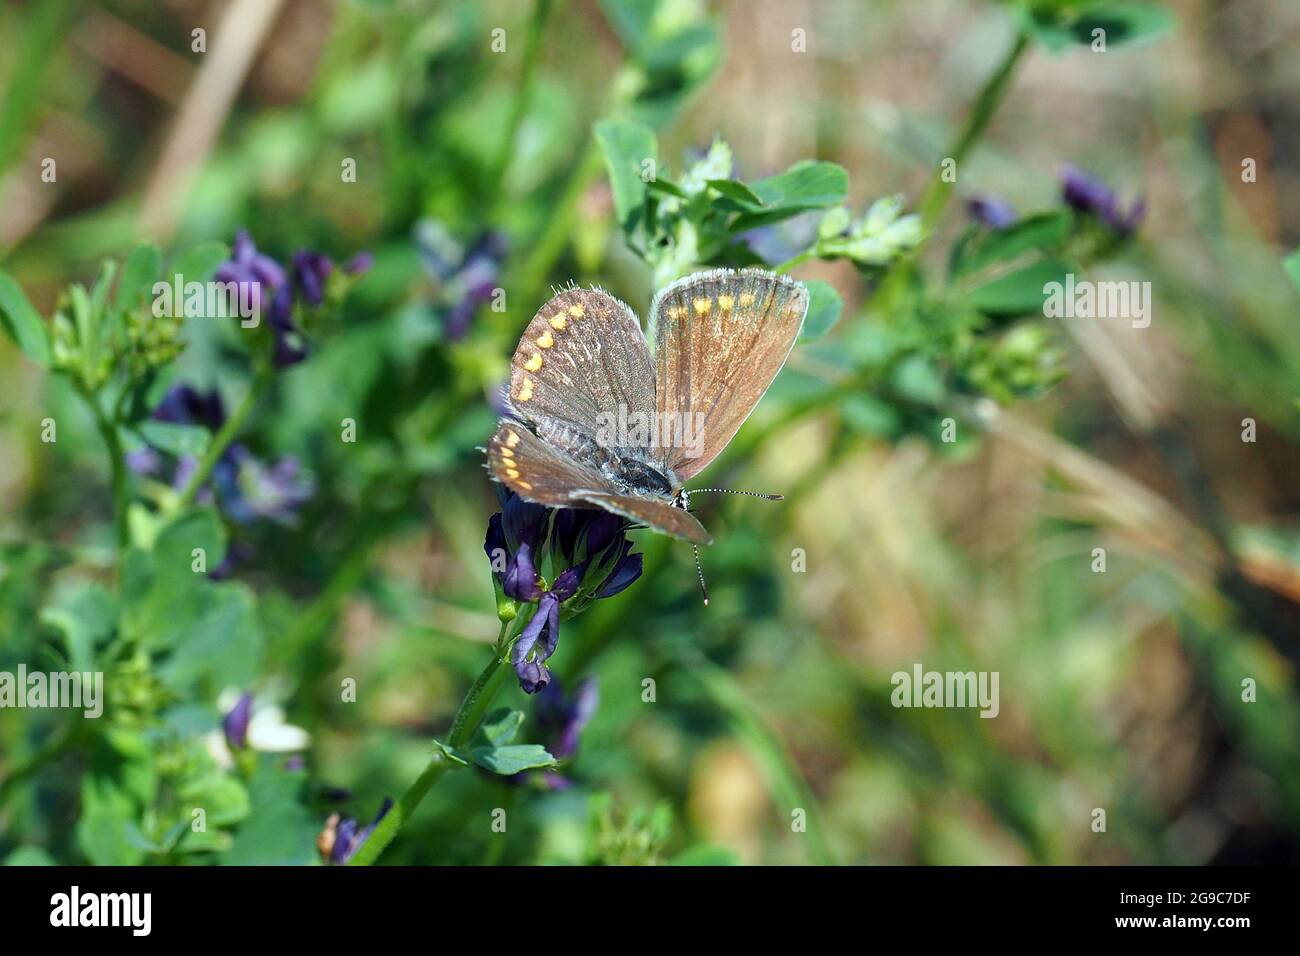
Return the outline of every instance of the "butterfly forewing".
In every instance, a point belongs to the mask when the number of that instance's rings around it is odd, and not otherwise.
[[[691,276],[665,288],[655,299],[650,326],[656,330],[655,352],[657,412],[662,420],[674,422],[679,438],[658,451],[657,457],[682,481],[696,475],[725,448],[781,369],[802,326],[808,305],[808,291],[796,281],[759,270],[716,270]]]
[[[598,507],[646,525],[658,531],[699,543],[711,543],[711,538],[696,518],[668,501],[623,494],[619,488],[598,472],[548,444],[521,423],[507,420],[500,423],[487,448],[489,467],[496,478],[524,498],[551,507]]]
[[[583,493],[618,493],[619,489],[598,472],[542,440],[521,423],[507,420],[501,422],[487,447],[488,465],[494,476],[513,491],[529,500],[552,507],[585,506],[579,497]]]
[[[603,291],[572,288],[557,293],[534,317],[525,330],[510,364],[509,403],[517,415],[532,424],[542,438],[574,454],[583,454],[611,420],[634,413],[651,414],[655,406],[655,377],[648,344],[635,315],[625,304]]]

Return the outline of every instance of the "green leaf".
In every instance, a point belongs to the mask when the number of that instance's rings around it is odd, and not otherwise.
[[[761,208],[764,204],[762,199],[748,186],[744,183],[736,180],[724,179],[711,179],[706,181],[706,185],[716,191],[721,195],[750,207]]]
[[[122,628],[150,650],[170,649],[191,636],[200,621],[218,602],[214,584],[206,574],[220,565],[227,549],[225,531],[213,508],[198,508],[176,518],[159,530],[151,550],[131,549],[123,564],[121,579],[121,597],[124,607]],[[204,549],[202,570],[196,570],[195,548]]]
[[[105,319],[105,308],[109,300],[109,293],[118,271],[117,264],[111,260],[104,260],[90,295],[90,303],[91,311],[95,321],[102,323]]]
[[[18,283],[5,272],[0,271],[0,324],[17,345],[30,359],[43,367],[48,367],[50,360],[50,345],[49,332],[42,318],[26,296]]]
[[[201,457],[206,451],[212,435],[205,427],[164,421],[146,420],[140,423],[137,430],[142,438],[150,445],[169,454],[180,457],[186,456]]]
[[[495,747],[509,744],[515,737],[525,718],[523,711],[508,708],[500,708],[488,714],[476,732],[474,743],[477,744],[481,740],[487,747]]]
[[[240,822],[250,814],[251,806],[248,791],[239,780],[213,768],[210,772],[192,780],[186,781],[179,794],[184,804],[190,808],[202,808],[205,812],[205,821],[208,827],[228,827]]]
[[[647,184],[643,177],[643,165],[647,159],[657,161],[657,144],[653,131],[645,126],[634,122],[606,120],[595,124],[595,137],[601,149],[609,176],[617,220],[623,229],[630,233],[635,226],[636,216],[644,204]]]
[[[215,510],[209,507],[200,507],[187,512],[172,520],[160,533],[154,549],[154,555],[159,564],[159,573],[165,577],[180,575],[183,580],[192,580],[185,575],[191,575],[192,549],[202,547],[205,551],[209,569],[224,560],[226,544],[225,530]]]
[[[1300,250],[1296,250],[1282,262],[1284,270],[1297,290],[1300,291]]]
[[[84,672],[94,670],[95,645],[110,634],[116,619],[116,604],[108,590],[98,583],[91,583],[60,602],[44,609],[40,616],[41,622],[62,632],[70,670]]]
[[[451,762],[460,766],[468,766],[469,761],[461,754],[442,741],[435,739],[431,742],[434,749],[439,752]]]
[[[135,803],[110,777],[88,774],[82,780],[81,813],[76,826],[78,845],[90,863],[97,866],[114,865],[135,865],[141,862],[144,854],[132,839],[128,826],[136,816]]]
[[[151,294],[153,285],[158,278],[162,264],[161,255],[156,245],[144,244],[136,247],[127,258],[113,299],[114,307],[121,309],[129,309],[135,307],[143,299]]]
[[[173,652],[156,668],[159,679],[179,692],[193,694],[198,688],[205,688],[213,697],[223,688],[245,686],[257,676],[263,655],[263,631],[256,614],[256,602],[251,590],[238,582],[213,583],[205,580],[198,586],[210,596],[203,607],[177,635]]]
[[[844,303],[836,289],[828,283],[818,280],[808,280],[803,282],[809,292],[809,306],[799,338],[799,342],[809,342],[820,338],[827,334],[840,318]]]
[[[516,774],[529,769],[552,767],[557,761],[542,745],[532,744],[530,745],[511,745],[496,747],[475,747],[469,751],[469,755],[476,764],[494,773],[507,776]]]
[[[253,811],[239,828],[232,846],[222,859],[224,865],[261,866],[305,865],[317,859],[315,840],[322,823],[303,804],[305,772],[284,770],[282,757],[267,755],[262,758],[249,786],[249,803]]]
[[[1047,9],[1027,10],[1021,6],[1016,8],[1018,18],[1024,28],[1048,49],[1059,53],[1078,44],[1090,46],[1094,43],[1094,30],[1104,30],[1107,50],[1157,39],[1178,24],[1175,15],[1159,3],[1102,3],[1074,17],[1069,11]]]
[[[1055,259],[1045,259],[973,289],[968,298],[968,303],[974,308],[989,315],[1012,316],[1041,313],[1045,299],[1044,286],[1051,282],[1062,282],[1070,267],[1065,262]]]
[[[1070,31],[1078,43],[1091,44],[1094,39],[1094,30],[1104,30],[1106,49],[1154,40],[1173,29],[1177,22],[1175,15],[1164,5],[1152,3],[1124,3],[1095,8],[1084,13],[1070,26]]]
[[[661,176],[647,182],[646,187],[648,191],[662,193],[680,199],[686,199],[690,198],[688,193],[678,185],[670,180],[664,179]]]
[[[1068,212],[1061,210],[1029,217],[1003,229],[995,230],[979,230],[969,235],[954,251],[951,273],[954,278],[978,272],[993,265],[1012,260],[1031,251],[1054,248],[1064,241],[1071,229],[1071,218]]]
[[[743,215],[732,225],[732,232],[739,232],[792,217],[805,210],[833,206],[843,202],[848,192],[848,174],[844,168],[834,163],[818,161],[802,161],[785,172],[750,184],[751,191],[763,203],[763,209]]]
[[[848,175],[846,170],[837,164],[823,161],[801,161],[785,172],[759,181],[752,184],[752,191],[767,206],[810,208],[820,208],[835,205],[844,201],[848,188]]]

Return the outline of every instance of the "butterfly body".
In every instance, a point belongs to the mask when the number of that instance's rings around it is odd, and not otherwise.
[[[802,325],[808,302],[807,289],[792,280],[759,270],[712,270],[690,276],[664,289],[653,301],[649,323],[656,345],[653,358],[637,318],[626,305],[601,290],[565,289],[546,303],[527,326],[513,358],[508,395],[511,415],[501,421],[486,451],[493,476],[523,497],[553,507],[600,507],[669,534],[703,544],[712,539],[686,508],[688,497],[682,486],[722,451],[778,373]]]

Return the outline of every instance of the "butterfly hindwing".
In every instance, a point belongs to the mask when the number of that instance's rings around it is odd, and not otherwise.
[[[629,519],[642,523],[655,530],[699,544],[712,544],[712,537],[699,521],[687,511],[673,505],[669,500],[604,492],[587,492],[578,496],[583,500]]]
[[[655,330],[656,410],[663,420],[678,422],[681,433],[695,436],[694,440],[658,450],[658,458],[682,481],[696,475],[725,448],[781,369],[800,331],[808,306],[807,288],[786,277],[755,269],[738,270],[720,269],[690,276],[665,288],[654,298],[650,326]]]
[[[548,441],[565,446],[565,438],[572,435],[597,436],[611,416],[652,413],[655,407],[655,376],[648,343],[635,315],[625,304],[604,291],[570,288],[557,293],[542,307],[526,327],[512,359],[508,392],[511,408]]]

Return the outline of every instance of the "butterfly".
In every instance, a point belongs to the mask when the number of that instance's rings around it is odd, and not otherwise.
[[[689,493],[683,486],[724,450],[781,369],[802,327],[809,301],[807,289],[796,281],[759,269],[719,269],[690,275],[664,288],[653,300],[648,327],[655,344],[653,356],[636,315],[627,305],[600,289],[569,288],[556,293],[528,323],[513,356],[506,399],[508,410],[486,448],[488,465],[496,479],[527,500],[554,507],[601,508],[697,545],[711,543],[712,537],[689,510]]]

